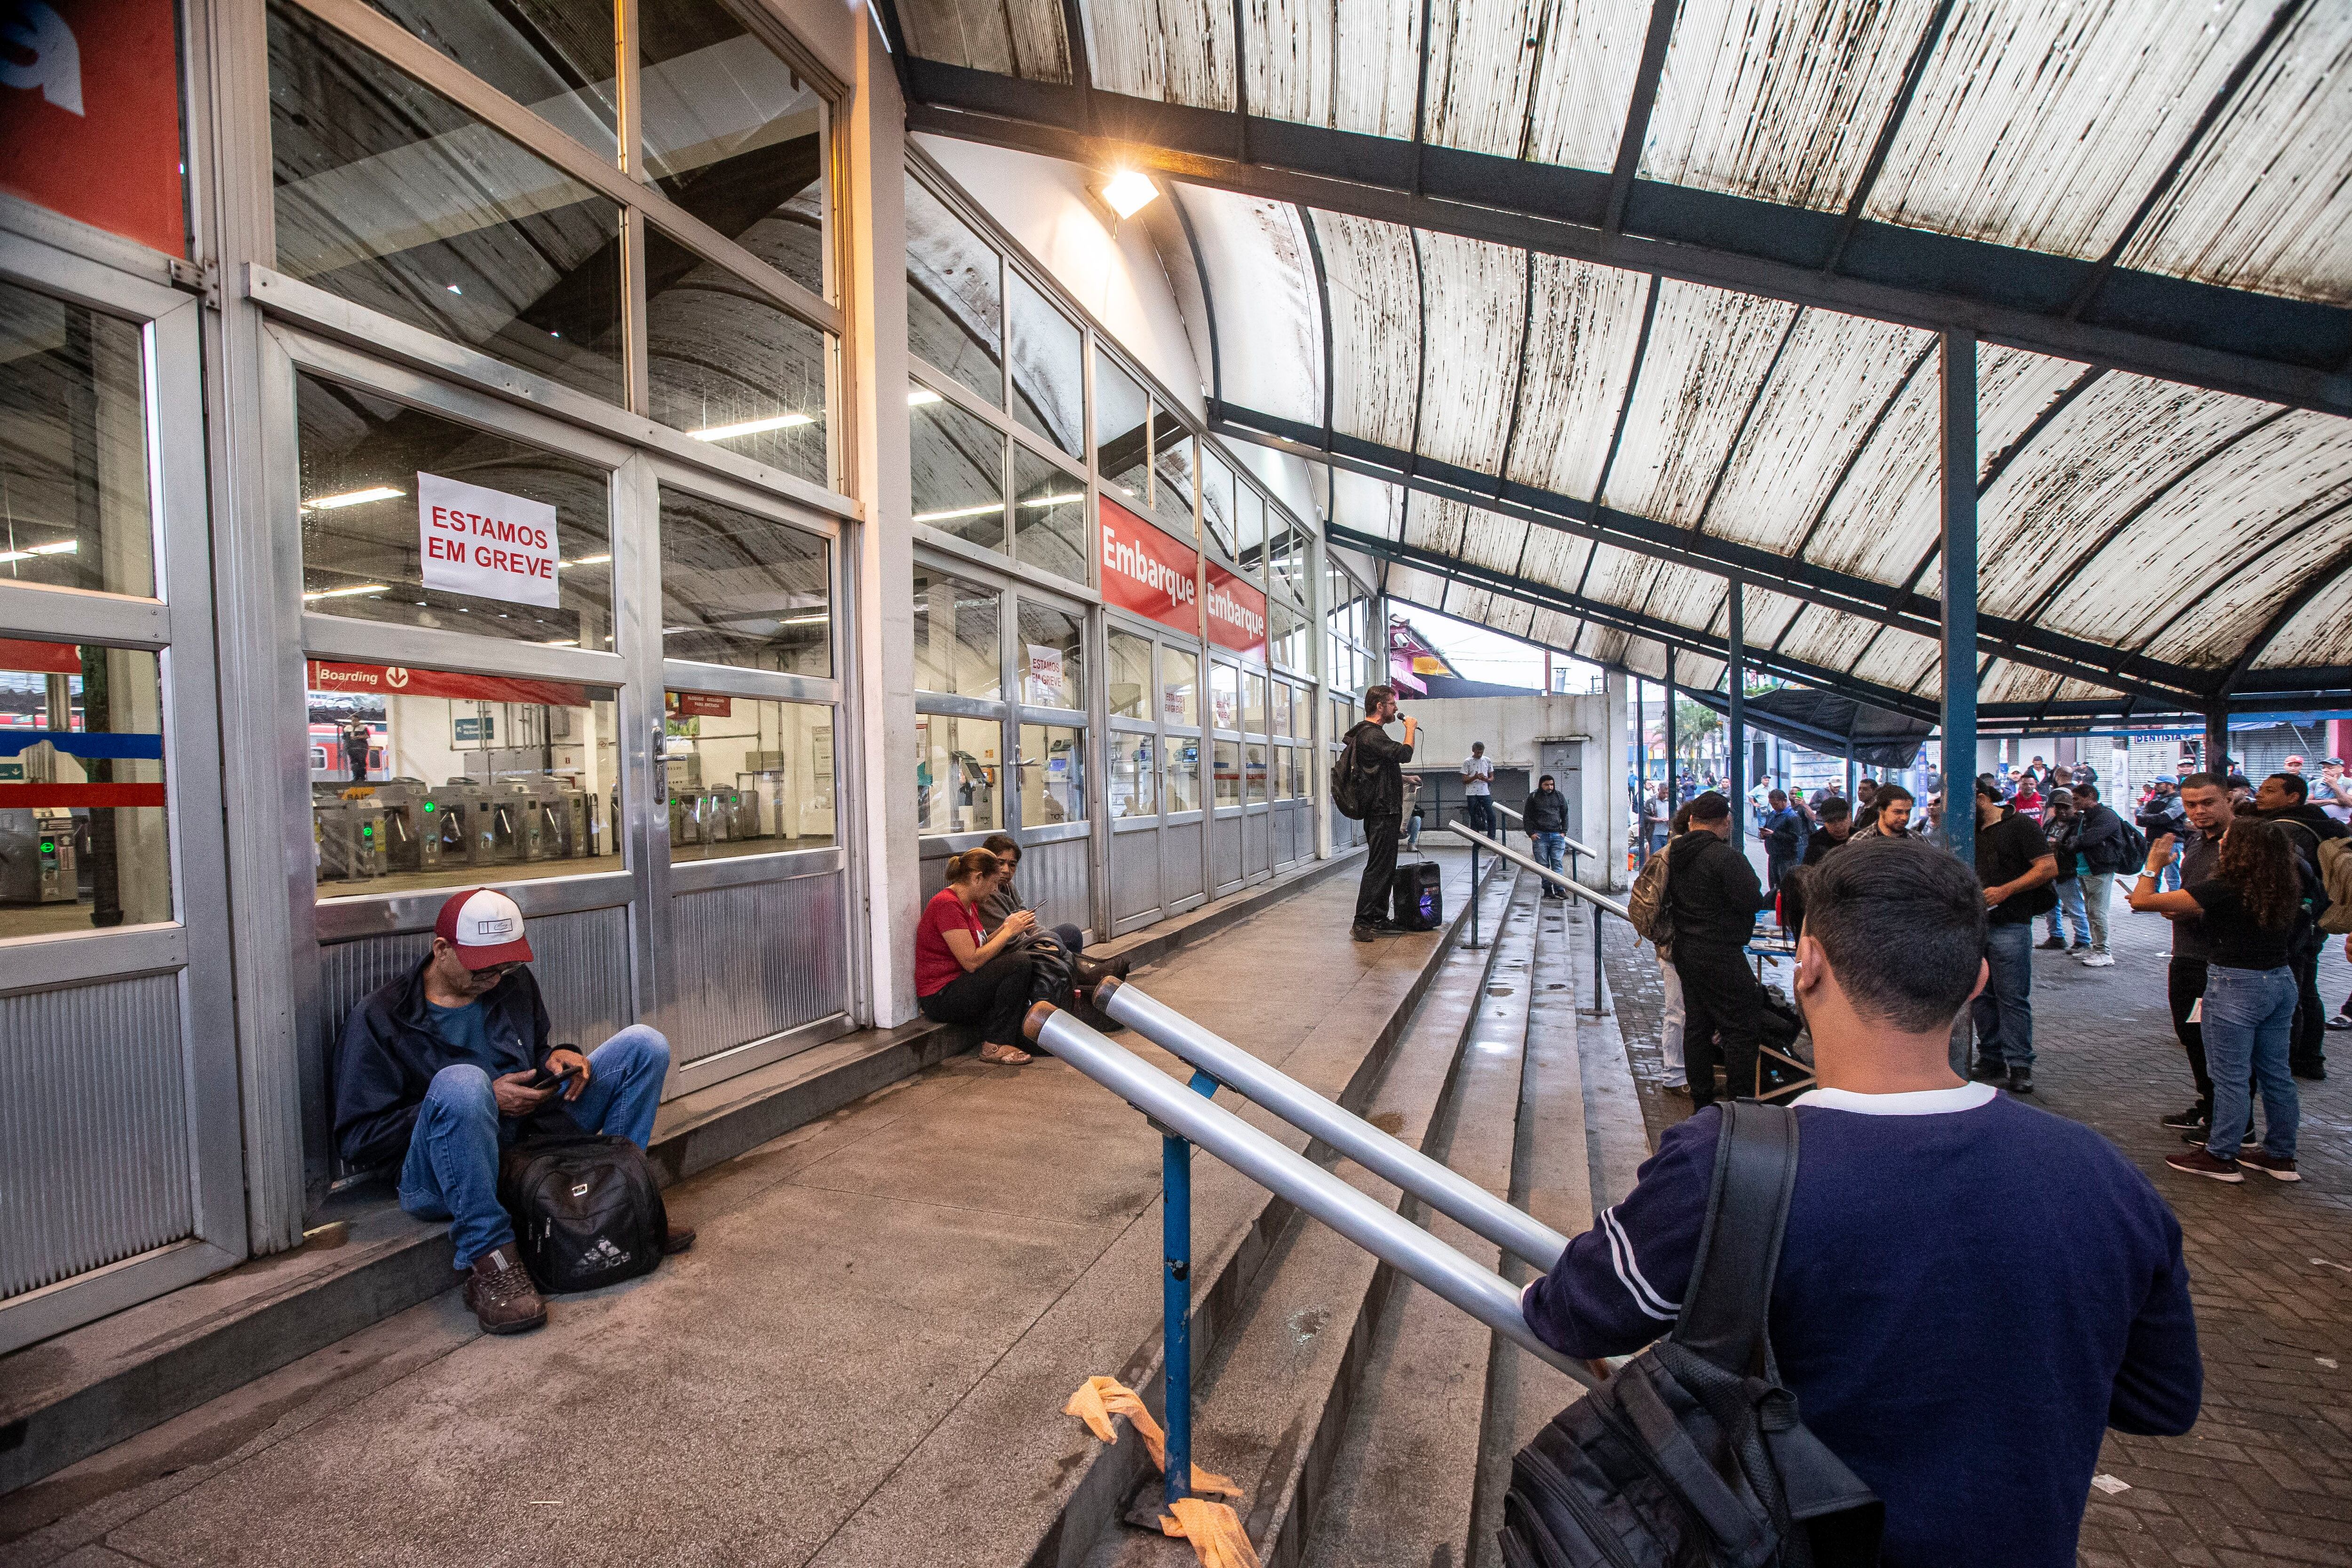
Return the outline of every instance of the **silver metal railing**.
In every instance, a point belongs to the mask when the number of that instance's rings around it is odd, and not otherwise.
[[[1591,847],[1563,834],[1562,837],[1568,849],[1575,854],[1591,856],[1596,853]],[[1523,815],[1502,804],[1498,801],[1490,802],[1494,810],[1516,823],[1524,823]]]
[[[1103,981],[1094,994],[1097,1006],[1181,1059],[1504,1249],[1548,1273],[1564,1250],[1568,1238],[1447,1167],[1377,1128],[1128,983],[1113,978]]]
[[[1433,1236],[1049,1004],[1038,1004],[1029,1014],[1025,1032],[1058,1058],[1128,1102],[1169,1135],[1200,1146],[1250,1180],[1282,1197],[1520,1347],[1590,1387],[1597,1382],[1591,1369],[1538,1340],[1524,1320],[1518,1289]]]
[[[1510,848],[1496,838],[1489,838],[1461,824],[1448,824],[1441,830],[1454,835],[1466,843],[1493,853],[1559,886],[1572,897],[1581,899],[1630,922],[1630,912],[1623,903],[1566,875],[1545,867],[1531,858]]]

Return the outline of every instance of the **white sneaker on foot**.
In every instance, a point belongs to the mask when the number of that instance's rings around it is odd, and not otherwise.
[[[2086,967],[2106,967],[2113,966],[2116,961],[2110,952],[2095,952],[2082,958],[2080,962]]]

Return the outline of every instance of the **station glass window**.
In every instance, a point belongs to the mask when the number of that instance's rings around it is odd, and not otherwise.
[[[1112,629],[1107,637],[1108,710],[1112,717],[1150,721],[1154,716],[1151,710],[1153,643],[1148,638]]]
[[[666,692],[664,771],[671,860],[676,863],[832,847],[835,842],[835,726],[832,707],[692,692]]]
[[[1013,445],[1014,499],[1014,559],[1081,584],[1089,582],[1085,482],[1017,442]]]
[[[1112,732],[1107,749],[1107,798],[1108,814],[1114,819],[1152,816],[1157,814],[1157,741],[1150,733]]]
[[[1026,705],[1079,710],[1086,707],[1082,619],[1024,597],[1018,601],[1020,699]]]
[[[652,417],[698,439],[826,488],[832,488],[826,423],[830,343],[827,334],[782,310],[732,272],[702,258],[650,225],[646,226],[647,359]]]
[[[0,426],[8,434],[0,446],[0,581],[150,596],[154,594],[153,534],[150,508],[142,330],[134,324],[0,280]]]
[[[1115,499],[1139,512],[1147,507],[1150,479],[1150,401],[1137,382],[1106,354],[1096,355],[1094,428],[1097,469]]]
[[[309,754],[318,893],[323,899],[621,870],[620,752],[613,690],[558,681],[380,665],[343,659],[312,659],[308,664]]]
[[[1084,775],[1084,731],[1076,728],[1024,723],[1018,727],[1018,773],[1023,826],[1033,827],[1086,819],[1087,812]]]
[[[1228,731],[1240,729],[1241,710],[1238,670],[1220,659],[1211,662],[1211,702],[1212,722],[1214,728]]]
[[[1063,312],[1016,272],[1009,274],[1008,302],[1014,415],[1021,424],[1075,457],[1084,457],[1085,422],[1082,333]]]
[[[1160,654],[1162,697],[1162,718],[1166,722],[1195,727],[1201,723],[1198,702],[1199,659],[1195,652],[1162,645]]]
[[[1213,452],[1203,451],[1199,459],[1202,524],[1204,537],[1230,559],[1240,560],[1235,553],[1237,539],[1234,478],[1229,467]]]
[[[623,402],[621,208],[405,76],[286,0],[268,5],[272,166],[278,269],[350,300],[614,404]]]
[[[909,175],[905,182],[909,351],[998,408],[1003,407],[1002,348],[1004,322],[1000,258],[925,186]]]
[[[1166,742],[1166,764],[1164,773],[1168,813],[1174,814],[1202,810],[1200,769],[1201,742],[1197,737],[1170,736]]]
[[[1268,747],[1261,742],[1245,744],[1244,750],[1247,798],[1250,804],[1264,804],[1267,801],[1268,781]]]
[[[740,242],[811,291],[823,294],[824,100],[789,66],[715,0],[637,0],[643,165],[658,186],[680,205]]]
[[[916,717],[917,739],[918,829],[923,834],[944,835],[1002,829],[1002,722],[996,720],[919,712]]]
[[[1292,732],[1292,687],[1286,682],[1276,679],[1269,689],[1268,732],[1278,739],[1288,739]]]
[[[1163,409],[1155,413],[1151,515],[1167,532],[1186,542],[1195,540],[1193,476],[1194,454],[1193,442]]]
[[[663,651],[666,658],[820,677],[833,675],[828,542],[753,512],[665,485],[660,488],[660,543],[663,598]]]
[[[914,521],[939,529],[987,549],[1002,551],[1005,543],[1004,464],[1007,437],[992,425],[917,383],[910,387],[910,471]]]
[[[619,120],[613,11],[604,8],[538,4],[505,7],[490,0],[369,0],[370,4],[448,58],[535,112],[566,134],[609,157],[616,153]]]
[[[1268,731],[1267,714],[1266,676],[1250,671],[1241,677],[1242,702],[1241,722],[1235,727],[1254,734],[1265,734]]]
[[[1263,581],[1265,576],[1266,511],[1263,498],[1245,484],[1237,485],[1236,521],[1236,560],[1251,578]]]
[[[173,920],[159,658],[153,652],[66,643],[0,639],[0,939]]]
[[[914,574],[915,679],[918,689],[946,695],[993,700],[1001,698],[1001,649],[999,640],[999,593],[919,567]]]
[[[305,373],[297,376],[304,608],[318,613],[606,650],[613,648],[609,470]],[[436,558],[426,561],[421,541],[430,539]]]
[[[1239,742],[1220,740],[1213,742],[1213,786],[1214,803],[1218,807],[1235,806],[1244,804]]]

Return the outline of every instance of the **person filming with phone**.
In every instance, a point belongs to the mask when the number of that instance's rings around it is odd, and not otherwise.
[[[528,1132],[583,1131],[624,1136],[644,1150],[649,1140],[671,1054],[664,1036],[645,1025],[625,1026],[590,1052],[550,1041],[550,1018],[530,968],[533,956],[519,906],[503,893],[478,888],[452,895],[440,910],[429,954],[353,1008],[338,1048],[335,1074],[335,1136],[339,1152],[354,1168],[399,1164],[398,1194],[403,1209],[422,1219],[447,1219],[467,1300],[485,1332],[519,1332],[545,1321],[545,1304],[516,1252],[513,1226],[499,1194],[500,1152]],[[673,1222],[661,1247],[665,1256],[687,1250],[695,1233]]]

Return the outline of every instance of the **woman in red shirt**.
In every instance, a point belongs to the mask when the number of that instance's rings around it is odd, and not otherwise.
[[[1014,912],[991,935],[986,935],[976,908],[993,889],[999,859],[985,849],[970,849],[950,858],[947,869],[948,886],[930,900],[919,923],[915,951],[915,976],[919,1005],[925,1016],[938,1022],[982,1026],[982,1059],[1005,1065],[1021,1065],[1034,1059],[1016,1045],[1030,999],[1032,959],[1025,952],[1006,951],[1008,943],[1034,928],[1035,916],[1026,910]]]

